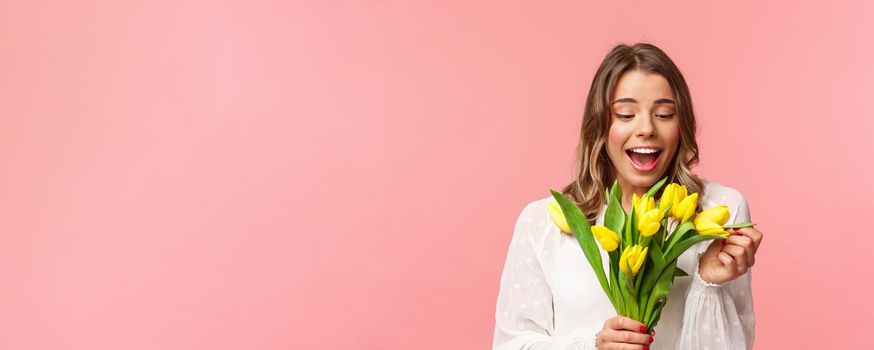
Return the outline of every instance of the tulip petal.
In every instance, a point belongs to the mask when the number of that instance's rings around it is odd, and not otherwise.
[[[673,203],[673,199],[675,191],[674,188],[678,185],[675,183],[669,183],[665,188],[662,193],[662,195],[659,201],[659,209],[663,211],[670,205]]]
[[[547,208],[549,215],[558,228],[563,232],[568,233],[572,232],[570,228],[558,202],[550,201]]]
[[[730,216],[730,213],[727,206],[723,205],[719,205],[703,210],[698,216],[704,220],[713,222],[719,225],[724,225],[728,220]]]
[[[606,251],[610,252],[614,250],[618,247],[619,241],[619,235],[605,226],[592,226],[592,231],[593,235],[601,244],[602,248]]]
[[[601,241],[602,247],[605,251],[610,252],[614,251],[618,248],[619,242],[618,240],[617,240],[606,239]]]
[[[651,236],[657,232],[660,226],[660,222],[663,217],[663,213],[658,209],[654,208],[643,214],[639,219],[638,225],[638,229],[641,235],[647,237]]]
[[[673,198],[673,205],[676,206],[684,199],[687,197],[687,193],[688,191],[685,185],[680,185],[675,188],[675,192]]]
[[[620,271],[624,273],[628,273],[629,272],[628,263],[628,259],[632,250],[632,248],[630,247],[626,247],[623,251],[620,257],[619,265]]]
[[[632,265],[632,274],[637,274],[645,261],[646,255],[649,248],[647,247],[648,248],[644,248],[638,252],[634,265],[633,267]]]
[[[682,223],[688,221],[694,213],[697,206],[698,193],[693,193],[692,195],[688,196],[681,201],[677,206],[674,212],[674,217]]]
[[[697,232],[701,235],[712,235],[727,236],[728,234],[720,225],[711,221],[701,220],[695,222],[695,227]]]

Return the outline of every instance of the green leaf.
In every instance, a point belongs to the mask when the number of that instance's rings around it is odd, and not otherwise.
[[[668,263],[664,258],[664,252],[662,251],[660,246],[656,245],[650,245],[649,249],[648,254],[652,259],[655,267],[657,271],[661,271]]]
[[[638,305],[636,301],[636,297],[635,292],[630,286],[631,276],[623,272],[619,272],[620,284],[621,291],[624,298],[624,304],[626,308],[626,314],[625,316],[637,320],[641,319],[639,313],[640,313]]]
[[[639,294],[641,295],[640,302],[641,305],[646,305],[651,293],[652,289],[658,278],[665,268],[667,264],[663,258],[664,253],[658,245],[653,244],[649,246],[648,259],[652,264],[651,268],[648,273],[644,276],[639,288]]]
[[[664,251],[670,251],[675,244],[683,239],[685,234],[690,231],[694,229],[694,224],[690,221],[686,221],[678,226],[675,231],[668,239],[668,243]]]
[[[621,198],[621,188],[619,188],[618,183],[615,181],[613,187],[607,196],[608,204],[605,214],[604,221],[604,225],[611,230],[621,235],[623,231],[625,220],[625,213],[620,202]],[[617,199],[616,194],[618,191],[620,199]]]
[[[611,293],[612,297],[610,298],[615,310],[618,315],[623,315],[626,313],[624,305],[624,299],[621,294],[620,290],[620,286],[618,278],[618,264],[613,262],[619,258],[613,258],[617,255],[613,254],[617,251],[613,250],[615,251],[609,253],[611,261],[610,270],[610,285]]]
[[[655,193],[664,185],[667,180],[667,177],[664,177],[650,188],[647,192],[646,195],[650,196],[654,196]]]
[[[618,282],[618,278],[617,274],[619,273],[619,264],[618,264],[621,252],[618,246],[614,251],[608,252],[609,262],[610,267],[612,276],[611,287]],[[614,299],[615,304],[619,299]]]
[[[635,277],[634,281],[634,285],[633,285],[637,294],[640,295],[640,291],[641,281],[646,273],[647,265],[650,265],[648,260],[646,260],[640,269]]]
[[[675,268],[674,277],[679,277],[690,276],[685,271],[679,268]]]
[[[723,226],[723,229],[740,228],[754,227],[757,224],[751,223],[737,223],[739,224],[735,224],[727,225]]]
[[[626,218],[626,224],[624,228],[624,234],[621,243],[622,252],[627,247],[633,245],[632,234],[633,227],[634,223],[635,211],[632,205],[630,213]]]
[[[608,298],[611,296],[609,285],[602,263],[600,250],[593,237],[590,224],[579,208],[569,199],[560,193],[554,190],[550,190],[553,196],[559,204],[570,227],[577,239],[585,255]]]
[[[618,183],[615,179],[614,183],[611,188],[611,192],[612,196],[616,199],[617,202],[621,203],[622,198],[623,194],[622,190]]]
[[[659,276],[657,281],[647,301],[643,316],[645,318],[649,318],[653,315],[656,304],[664,304],[669,293],[671,284],[672,284],[674,276],[674,270],[677,264],[675,263],[669,263]]]
[[[715,235],[699,235],[697,234],[683,240],[678,243],[667,252],[665,256],[665,261],[670,262],[675,260],[684,252],[693,245],[697,243],[713,239],[725,239],[726,237],[719,236]]]
[[[650,315],[650,319],[646,325],[647,329],[651,330],[655,328],[657,326],[664,304],[662,303],[657,303],[659,304],[655,305],[654,310],[651,316]]]
[[[631,207],[632,214],[630,215],[628,235],[629,237],[629,245],[633,245],[638,243],[639,239],[639,234],[637,217],[636,208]]]
[[[636,290],[633,285],[633,281],[634,277],[629,274],[625,273],[621,273],[620,279],[623,281],[623,285],[626,289],[627,292],[632,296],[636,296]]]

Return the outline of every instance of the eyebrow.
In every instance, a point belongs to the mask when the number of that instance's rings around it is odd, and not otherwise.
[[[626,102],[631,103],[637,103],[638,101],[632,98],[621,98],[616,100],[615,100],[610,104],[622,103]],[[654,100],[654,104],[675,104],[675,101],[667,98],[662,98],[655,101]]]

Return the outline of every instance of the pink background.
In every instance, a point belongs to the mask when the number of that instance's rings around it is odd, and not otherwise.
[[[700,123],[701,164],[699,174],[743,191],[765,236],[755,269],[754,291],[758,321],[757,348],[855,348],[871,345],[871,220],[874,77],[872,2],[808,1],[706,5],[699,2],[606,2],[372,1],[90,1],[1,1],[0,6],[0,349],[490,349],[498,281],[516,217],[523,206],[569,181],[584,97],[598,64],[614,43],[648,41],[659,45],[678,63],[689,81]]]

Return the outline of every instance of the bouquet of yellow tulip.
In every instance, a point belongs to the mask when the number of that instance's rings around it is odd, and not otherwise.
[[[606,193],[608,204],[604,217],[604,226],[591,226],[587,219],[573,202],[557,191],[550,190],[555,200],[548,208],[551,218],[562,231],[574,234],[601,285],[618,314],[644,323],[649,330],[656,326],[668,297],[668,293],[675,277],[689,275],[676,266],[678,257],[696,243],[714,239],[724,239],[729,235],[726,229],[755,226],[751,223],[725,225],[731,214],[725,205],[712,207],[696,214],[698,193],[687,194],[687,187],[674,183],[665,186],[657,205],[654,196],[668,179],[664,178],[656,184],[641,198],[634,194],[632,207],[629,214],[621,206],[622,192],[616,181]],[[609,256],[609,276],[604,272],[599,249],[596,240]],[[673,227],[668,235],[669,222]]]

